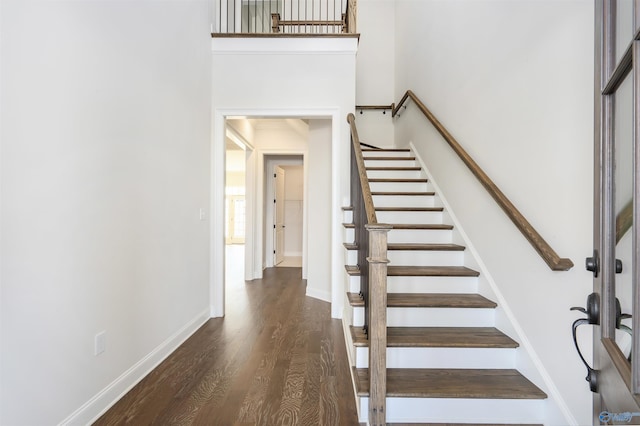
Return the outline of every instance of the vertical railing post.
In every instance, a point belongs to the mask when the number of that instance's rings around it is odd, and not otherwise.
[[[387,234],[392,226],[385,224],[367,224],[366,228],[369,234],[369,256],[367,260],[369,264],[369,373],[370,380],[369,407],[369,425],[374,426],[384,426],[386,422],[386,360],[387,338],[387,320],[386,316],[387,304],[387,266],[388,262],[387,255]]]

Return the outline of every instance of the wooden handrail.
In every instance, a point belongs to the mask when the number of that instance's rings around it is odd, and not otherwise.
[[[356,154],[356,160],[358,168],[358,173],[364,201],[367,219],[367,223],[371,225],[378,224],[368,179],[365,166],[357,130],[355,123],[355,117],[352,113],[348,113],[347,120],[350,126],[353,146]]]
[[[560,258],[557,254],[496,185],[447,130],[427,108],[411,90],[407,90],[401,100],[391,113],[393,118],[409,97],[411,98],[425,116],[442,136],[460,158],[467,166],[520,231],[552,270],[557,271],[565,271],[574,266],[573,262],[567,258]]]

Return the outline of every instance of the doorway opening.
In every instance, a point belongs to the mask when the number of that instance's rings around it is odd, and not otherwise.
[[[267,258],[267,264],[279,267],[303,267],[303,253],[305,205],[304,188],[304,161],[302,156],[293,155],[283,158],[279,156],[271,156],[266,159],[268,179],[272,179],[272,185],[268,187],[267,205],[272,198],[271,209],[271,218],[273,225],[271,243],[266,245],[272,247],[271,259]],[[269,232],[268,226],[264,231]]]
[[[291,111],[215,110],[211,157],[211,236],[210,301],[212,318],[224,316],[225,284],[225,268],[244,268],[244,282],[262,278],[264,269],[273,266],[275,236],[273,230],[274,222],[273,195],[268,191],[274,186],[273,177],[266,179],[267,174],[274,165],[284,166],[285,172],[294,175],[302,170],[302,199],[289,199],[297,208],[298,215],[295,221],[299,221],[302,210],[302,252],[300,257],[299,236],[291,238],[298,243],[289,246],[285,223],[283,250],[284,257],[298,257],[302,264],[302,278],[307,280],[307,296],[332,302],[332,315],[337,318],[342,311],[342,293],[333,288],[339,286],[340,270],[332,267],[341,254],[340,247],[331,244],[338,241],[341,229],[336,219],[340,212],[341,200],[339,188],[341,165],[346,154],[341,152],[340,135],[344,125],[339,125],[339,109],[310,110],[298,116],[291,115]],[[245,153],[245,191],[244,262],[239,254],[226,255],[226,248],[241,246],[234,236],[226,236],[224,231],[232,226],[231,219],[225,216],[225,173],[226,155],[224,142],[230,134],[242,140],[247,147]]]
[[[224,197],[224,227],[225,249],[225,285],[232,283],[236,284],[244,282],[244,271],[246,220],[246,169],[247,157],[251,151],[251,145],[232,131],[228,129],[225,140],[225,174]]]

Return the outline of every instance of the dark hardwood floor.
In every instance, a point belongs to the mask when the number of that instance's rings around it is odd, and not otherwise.
[[[301,278],[301,268],[270,268],[265,270],[264,279],[250,282],[227,280],[226,317],[211,319],[167,359],[100,418],[94,425],[146,424],[184,425],[358,425],[354,396],[341,323],[330,318],[330,304],[305,296],[305,282]]]

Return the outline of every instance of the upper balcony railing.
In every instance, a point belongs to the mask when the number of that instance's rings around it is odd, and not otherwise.
[[[355,33],[356,0],[214,0],[214,19],[213,34],[305,34],[314,35]]]

